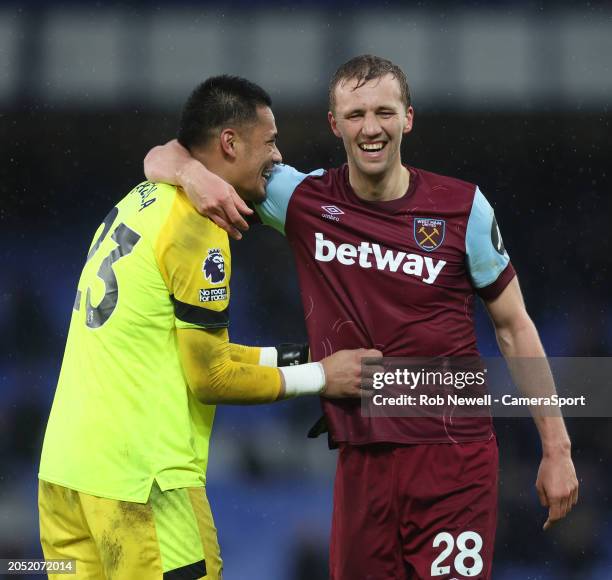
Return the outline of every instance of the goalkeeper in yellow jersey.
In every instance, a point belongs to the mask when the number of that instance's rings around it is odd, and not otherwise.
[[[256,348],[230,344],[228,336],[231,262],[227,233],[195,211],[180,188],[148,181],[137,186],[110,211],[94,236],[78,285],[62,368],[44,440],[39,477],[39,504],[42,548],[47,559],[64,558],[76,560],[77,577],[122,580],[221,578],[222,566],[215,529],[205,491],[208,448],[216,404],[266,403],[303,394],[319,394],[330,397],[360,396],[361,358],[381,356],[374,350],[341,351],[317,363],[307,363],[307,347]],[[270,99],[263,89],[241,78],[223,76],[209,79],[193,92],[183,110],[178,139],[198,159],[233,186],[245,200],[262,201],[272,166],[281,161]]]

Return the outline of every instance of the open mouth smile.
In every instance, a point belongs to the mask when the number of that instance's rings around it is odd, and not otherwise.
[[[359,144],[359,148],[363,151],[367,153],[377,153],[383,150],[387,143],[385,142],[376,142],[372,143],[363,143]]]

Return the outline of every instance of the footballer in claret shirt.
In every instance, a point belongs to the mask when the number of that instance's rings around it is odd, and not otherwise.
[[[379,348],[387,357],[473,357],[478,355],[473,317],[473,300],[476,293],[488,299],[496,298],[516,274],[503,246],[492,208],[476,185],[410,167],[410,186],[404,196],[388,202],[365,202],[355,194],[348,181],[348,166],[305,174],[285,165],[277,166],[267,187],[267,200],[256,208],[262,221],[284,234],[291,244],[296,261],[312,356],[314,361],[338,350],[363,345]],[[363,417],[359,401],[324,401],[324,409],[334,442],[356,444],[387,442],[408,444],[462,442],[488,440],[493,436],[491,418],[456,418],[451,422],[442,418],[384,417]]]
[[[504,357],[546,357],[534,325],[527,314],[513,267],[504,248],[492,208],[477,185],[402,165],[400,146],[404,135],[411,131],[414,116],[406,76],[398,66],[378,56],[361,55],[340,66],[330,82],[330,109],[328,116],[333,133],[343,141],[348,163],[339,168],[305,174],[285,165],[278,165],[267,180],[267,200],[255,206],[261,220],[287,236],[296,261],[312,358],[317,360],[339,350],[354,347],[375,347],[388,357],[478,357],[472,307],[476,294],[484,299]],[[490,416],[364,417],[359,402],[322,401],[332,443],[339,446],[330,549],[331,580],[413,580],[435,578],[490,578],[496,525],[498,462],[497,444]],[[535,417],[543,449],[536,485],[542,503],[550,509],[545,527],[565,516],[577,500],[578,484],[571,456],[571,445],[561,417]],[[209,199],[217,184],[183,152],[170,144],[171,151],[159,163],[167,167],[160,180],[177,179],[194,200]],[[209,185],[209,190],[200,192],[197,183]],[[169,167],[178,158],[186,165]]]

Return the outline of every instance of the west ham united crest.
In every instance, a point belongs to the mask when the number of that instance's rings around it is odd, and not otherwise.
[[[414,218],[414,237],[416,242],[421,249],[430,252],[435,250],[440,247],[444,240],[445,234],[445,220],[430,218]]]

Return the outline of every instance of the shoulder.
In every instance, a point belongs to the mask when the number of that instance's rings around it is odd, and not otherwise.
[[[307,173],[301,173],[292,168],[289,169],[294,173],[286,172],[287,178],[293,180],[291,190],[292,194],[299,194],[301,198],[307,197],[308,198],[314,194],[320,194],[326,197],[331,195],[334,196],[339,192],[345,191],[348,185],[348,167],[346,163],[343,166],[325,169],[321,168]]]
[[[155,218],[167,214],[175,200],[178,189],[175,185],[145,181],[134,186],[118,205],[119,209],[123,209],[125,214],[132,214],[135,220],[142,222],[156,221]]]
[[[170,212],[176,197],[176,187],[165,184],[144,181],[134,186],[116,205],[113,211],[117,224],[121,223],[136,231],[141,237],[154,238]]]
[[[458,193],[474,196],[477,186],[473,183],[454,177],[440,174],[417,168],[409,168],[417,174],[422,185],[431,189],[442,191],[446,190]]]
[[[138,184],[132,189],[127,197],[134,196],[141,202],[141,210],[152,205],[159,199],[173,199],[179,188],[174,185],[158,182],[145,181]]]
[[[273,170],[266,187],[266,198],[261,204],[255,204],[255,208],[261,221],[265,224],[273,227],[284,234],[285,223],[289,204],[295,193],[306,182],[321,175],[324,170],[318,170],[308,173],[303,173],[291,166],[283,164],[277,164]]]
[[[477,189],[476,184],[454,177],[443,175],[417,168],[409,167],[410,171],[416,176],[416,195],[422,204],[436,208],[441,208],[457,215],[467,216],[471,211]]]
[[[138,185],[130,192],[129,196],[136,196],[139,206],[139,211],[145,218],[151,219],[156,212],[163,219],[167,219],[171,221],[190,220],[199,227],[213,223],[206,217],[199,214],[187,196],[183,189],[175,185],[164,183],[147,181]]]
[[[174,244],[189,246],[197,246],[199,240],[212,240],[216,242],[223,239],[223,231],[208,218],[198,213],[183,190],[179,187],[165,183],[143,182],[132,189],[124,201],[128,203],[132,209],[129,221],[149,238],[154,245],[165,247]]]
[[[274,168],[266,188],[268,196],[280,195],[284,197],[289,196],[306,180],[313,178],[320,178],[325,172],[322,168],[306,173],[300,171],[290,165],[282,164],[277,164]]]
[[[309,173],[304,183],[307,186],[320,189],[328,189],[337,187],[344,183],[348,183],[348,164],[341,165],[343,166],[324,169],[318,169]]]

